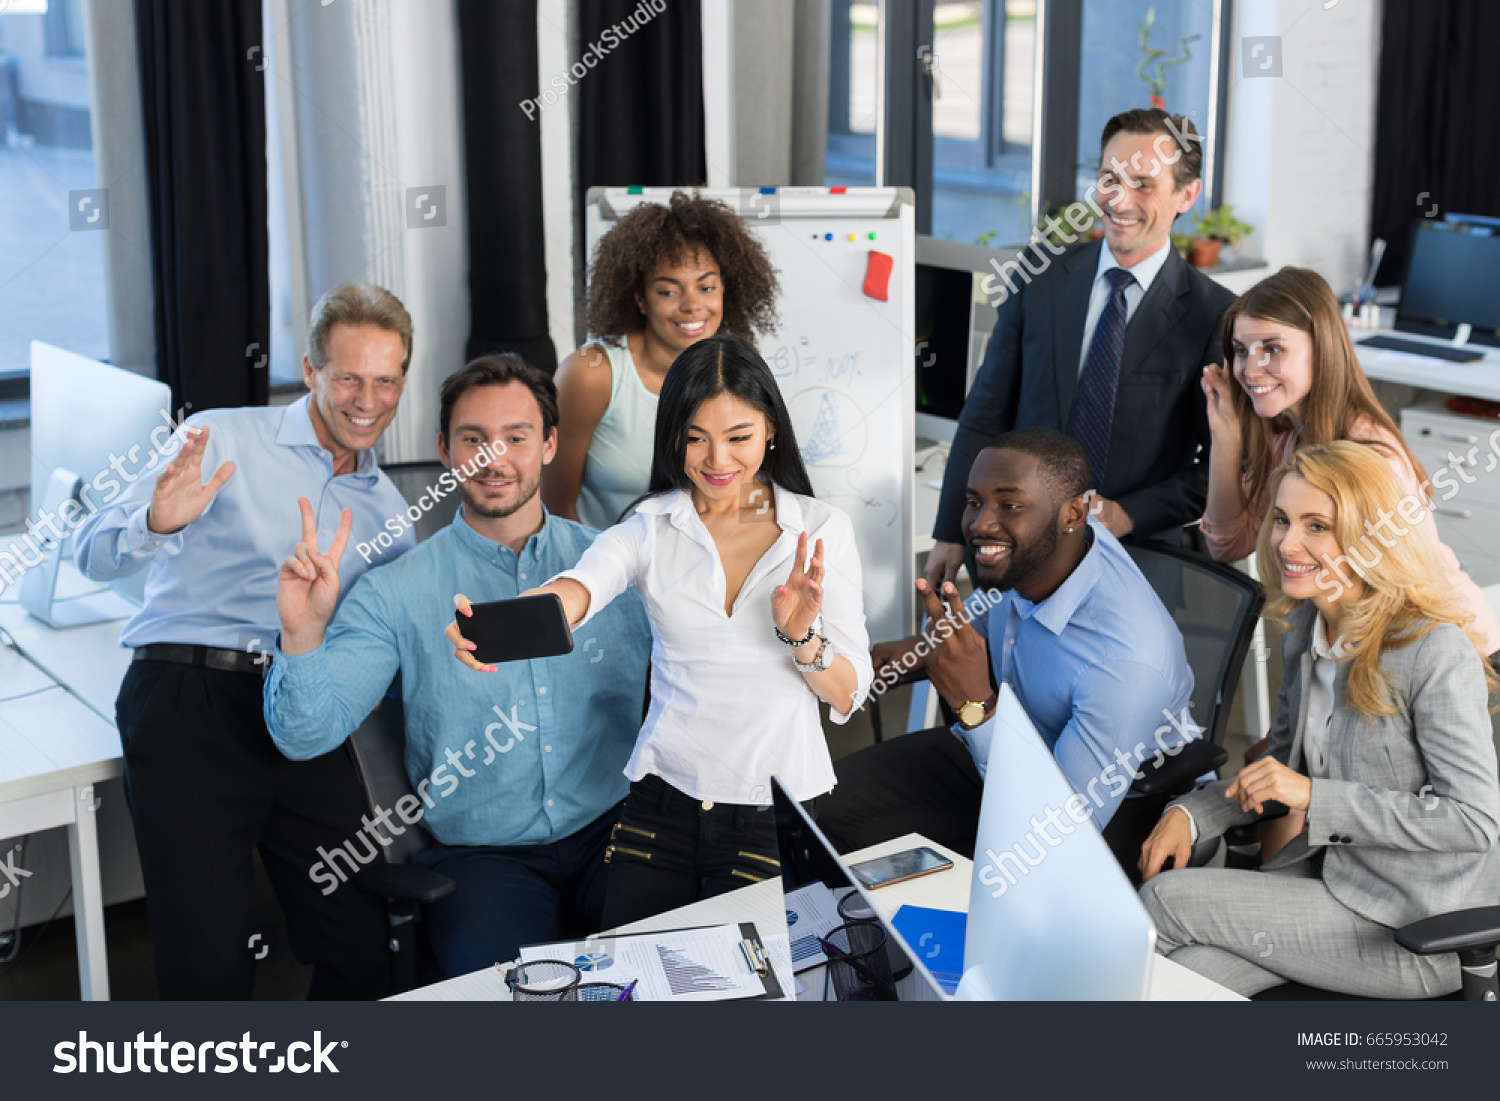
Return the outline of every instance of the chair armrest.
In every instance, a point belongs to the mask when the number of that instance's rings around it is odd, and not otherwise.
[[[1216,770],[1228,760],[1228,754],[1223,748],[1200,739],[1189,742],[1176,754],[1142,762],[1141,775],[1132,785],[1132,790],[1143,795],[1183,794],[1191,790],[1197,777],[1206,772]]]
[[[927,672],[924,667],[902,672],[893,684],[887,681],[888,689],[917,683],[928,680]],[[880,672],[875,670],[876,679],[880,679]]]
[[[1426,955],[1473,950],[1494,950],[1500,943],[1500,906],[1489,906],[1445,913],[1410,923],[1395,932],[1395,941],[1404,948],[1414,953]]]
[[[360,869],[351,879],[362,890],[377,897],[428,904],[441,900],[454,892],[456,885],[451,879],[434,871],[411,864],[390,864],[382,861],[373,863]]]

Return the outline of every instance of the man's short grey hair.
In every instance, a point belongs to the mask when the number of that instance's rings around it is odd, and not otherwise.
[[[404,376],[409,365],[412,353],[413,331],[410,315],[397,297],[384,288],[360,282],[348,282],[332,288],[319,299],[312,309],[307,346],[308,358],[314,368],[321,370],[328,360],[328,343],[333,327],[337,325],[369,325],[398,334],[401,338],[404,352],[401,368]]]

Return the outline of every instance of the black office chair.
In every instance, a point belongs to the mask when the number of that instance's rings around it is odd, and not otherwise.
[[[456,887],[450,878],[410,862],[415,855],[431,844],[430,835],[419,825],[406,825],[404,833],[392,836],[381,860],[376,860],[355,872],[351,881],[361,890],[385,900],[390,931],[389,946],[392,956],[392,988],[397,994],[417,985],[417,943],[415,928],[421,907],[451,895]],[[389,695],[352,734],[348,742],[372,812],[378,807],[393,811],[404,796],[415,797],[406,769],[404,716],[399,695]]]
[[[1202,729],[1201,737],[1173,756],[1144,761],[1130,790],[1143,795],[1179,795],[1191,791],[1198,776],[1221,767],[1229,757],[1222,744],[1235,691],[1263,604],[1260,585],[1245,574],[1199,556],[1164,545],[1135,545],[1126,548],[1183,634],[1188,663],[1196,681],[1190,702],[1190,715]],[[1196,848],[1191,863],[1195,866],[1211,860],[1219,842],[1215,839]],[[872,696],[870,718],[876,742],[884,739],[878,698]],[[927,679],[924,670],[904,674],[896,683],[908,684]],[[971,561],[967,562],[970,577],[977,577]],[[952,716],[943,703],[945,718]]]

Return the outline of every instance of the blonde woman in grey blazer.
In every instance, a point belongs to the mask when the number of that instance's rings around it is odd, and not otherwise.
[[[1460,987],[1459,964],[1453,955],[1418,957],[1395,944],[1393,929],[1430,915],[1500,901],[1500,786],[1487,703],[1495,681],[1457,596],[1451,592],[1419,515],[1426,502],[1407,500],[1385,460],[1365,445],[1345,441],[1298,450],[1271,483],[1273,507],[1261,531],[1258,558],[1272,613],[1284,626],[1284,674],[1267,754],[1229,780],[1207,785],[1169,807],[1142,849],[1142,897],[1158,928],[1158,952],[1247,996],[1288,980],[1355,995],[1391,998],[1432,998]],[[1273,799],[1305,817],[1305,829],[1257,871],[1184,868],[1193,843],[1255,821]],[[1160,872],[1168,857],[1185,870]]]

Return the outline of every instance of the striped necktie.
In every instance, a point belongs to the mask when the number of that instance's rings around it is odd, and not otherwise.
[[[1104,272],[1110,286],[1109,296],[1097,322],[1086,361],[1080,376],[1078,395],[1068,432],[1083,448],[1089,460],[1095,490],[1101,489],[1105,474],[1127,318],[1126,288],[1136,282],[1129,270],[1116,267]]]

